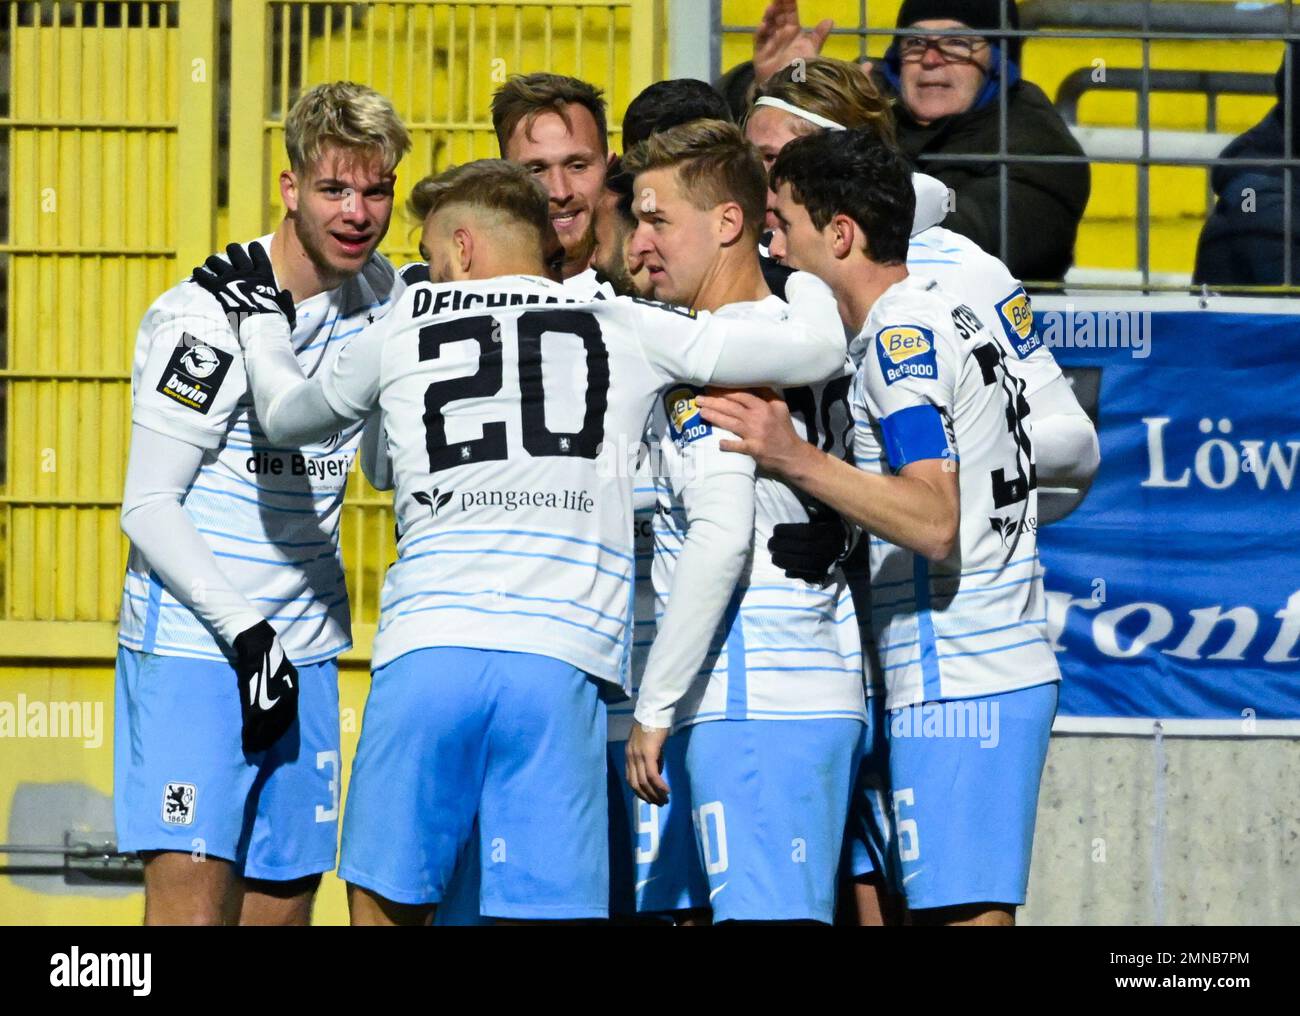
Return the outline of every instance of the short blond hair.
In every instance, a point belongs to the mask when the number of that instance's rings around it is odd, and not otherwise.
[[[848,129],[861,128],[868,129],[890,143],[895,143],[895,129],[890,99],[879,90],[868,73],[855,63],[826,57],[813,57],[793,63],[774,75],[754,92],[754,99],[772,97],[831,120]],[[809,121],[800,121],[799,133],[807,134],[822,129]],[[748,115],[752,115],[758,107],[751,104]]]
[[[684,192],[694,207],[707,210],[727,201],[735,201],[742,209],[746,231],[756,239],[761,232],[766,210],[767,181],[759,153],[734,124],[725,121],[704,119],[692,121],[651,135],[624,156],[622,162],[624,171],[633,176],[661,168],[674,167]]]
[[[407,202],[408,212],[421,224],[438,211],[457,204],[487,210],[532,228],[537,232],[540,242],[550,229],[549,196],[535,176],[520,164],[501,159],[483,159],[450,168],[440,173],[425,177],[415,185]]]
[[[410,135],[388,99],[367,86],[345,80],[318,85],[303,93],[290,109],[285,121],[285,142],[291,169],[301,174],[318,161],[326,144],[330,143],[355,151],[372,153],[379,158],[386,172],[392,172],[411,147]]]
[[[494,93],[491,105],[493,123],[501,155],[506,155],[506,144],[520,122],[524,122],[525,134],[530,136],[533,124],[540,115],[550,112],[559,115],[572,134],[572,125],[568,111],[568,106],[579,106],[587,109],[595,122],[603,153],[608,151],[606,111],[602,90],[589,83],[569,76],[540,72],[527,75],[514,75]]]

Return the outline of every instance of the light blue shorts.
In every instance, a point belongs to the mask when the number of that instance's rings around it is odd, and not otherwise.
[[[114,766],[114,802],[118,847],[124,851],[180,851],[229,860],[248,878],[287,881],[331,870],[335,864],[339,808],[339,725],[337,666],[333,660],[299,667],[299,719],[270,750],[249,756],[242,751],[239,689],[234,669],[226,662],[157,655],[119,646],[116,671]]]
[[[1023,904],[1027,887],[1040,781],[1057,706],[1059,683],[1053,682],[1011,692],[975,698],[920,704],[889,712],[889,756],[895,844],[900,864],[899,888],[911,910],[975,903]]]
[[[846,848],[848,874],[855,879],[878,873],[889,887],[897,885],[897,853],[892,848],[893,832],[889,802],[889,750],[885,696],[882,692],[867,699],[867,722],[863,728],[861,753],[856,786],[850,811]]]
[[[814,720],[719,720],[698,723],[676,736],[687,738],[686,768],[691,790],[693,823],[715,921],[807,920],[832,924],[847,816],[861,747],[862,722],[852,719]]]
[[[606,917],[608,910],[608,819],[605,778],[605,709],[596,680],[569,664],[541,655],[447,647],[416,650],[374,672],[350,785],[344,821],[340,877],[398,903],[417,904],[442,902],[477,818],[481,872],[480,911],[485,916],[521,919],[573,919]]]
[[[676,734],[665,741],[663,778],[670,788],[670,801],[664,806],[651,805],[637,797],[626,780],[626,740],[608,743],[611,871],[611,911],[616,914],[665,913],[708,906],[708,885],[701,867],[691,825],[690,785],[685,774],[685,737]]]

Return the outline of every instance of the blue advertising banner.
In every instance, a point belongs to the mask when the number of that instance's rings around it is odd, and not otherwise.
[[[1068,304],[1035,314],[1041,333],[1074,384],[1077,396],[1098,423],[1102,464],[1084,501],[1067,517],[1039,530],[1048,604],[1048,629],[1064,678],[1057,729],[1106,732],[1150,732],[1156,719],[1171,734],[1300,734],[1300,316],[1214,312],[1082,311]]]

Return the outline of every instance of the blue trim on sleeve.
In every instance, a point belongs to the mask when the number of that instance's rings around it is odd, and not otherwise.
[[[958,458],[949,445],[941,413],[934,405],[922,404],[896,411],[881,419],[881,428],[889,464],[896,471],[913,462],[927,459]]]

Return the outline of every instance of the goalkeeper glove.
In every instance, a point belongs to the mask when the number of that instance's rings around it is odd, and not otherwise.
[[[252,754],[268,749],[292,726],[297,717],[299,695],[297,670],[287,658],[273,628],[264,620],[238,635],[233,642],[240,693],[243,751]]]
[[[810,520],[802,523],[782,523],[774,526],[768,545],[773,563],[784,570],[788,577],[823,586],[830,578],[833,571],[849,549],[849,531],[842,518],[833,510],[821,502],[809,499],[804,502]]]
[[[289,291],[278,288],[267,251],[258,243],[250,243],[248,252],[237,243],[227,245],[227,261],[215,254],[208,257],[204,265],[193,270],[191,280],[214,296],[228,315],[237,315],[236,326],[249,315],[271,313],[283,314],[292,329],[296,321],[293,297]]]

